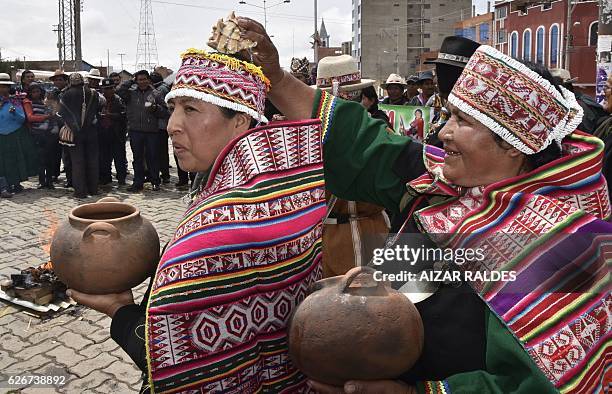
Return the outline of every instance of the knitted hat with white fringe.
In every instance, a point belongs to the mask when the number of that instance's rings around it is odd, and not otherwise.
[[[189,49],[182,56],[182,64],[176,74],[172,89],[165,97],[166,102],[177,97],[192,97],[212,104],[248,114],[260,122],[269,122],[263,114],[265,105],[266,94],[270,87],[270,83],[263,73],[260,67],[224,54],[216,53],[209,53],[203,50]]]
[[[514,147],[526,154],[532,154],[542,151],[554,141],[560,144],[563,138],[573,132],[582,121],[583,110],[577,102],[574,94],[562,87],[560,92],[549,82],[523,64],[489,46],[481,45],[471,58],[449,96],[449,102],[462,111],[473,117]]]

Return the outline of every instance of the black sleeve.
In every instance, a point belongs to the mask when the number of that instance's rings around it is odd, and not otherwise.
[[[129,355],[139,369],[145,373],[147,372],[146,350],[145,343],[146,317],[146,308],[153,280],[151,279],[147,290],[140,305],[127,305],[120,308],[113,317],[110,330],[112,339]]]

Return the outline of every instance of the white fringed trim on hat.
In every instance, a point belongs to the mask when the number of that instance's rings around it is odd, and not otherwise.
[[[472,107],[451,92],[448,98],[448,101],[460,110],[474,118],[514,147],[526,154],[537,153],[526,145],[506,128],[502,126],[497,122],[487,115]]]
[[[561,140],[567,135],[574,131],[582,120],[584,111],[577,102],[574,95],[561,86],[563,94],[558,91],[554,85],[534,71],[518,61],[487,45],[482,45],[476,52],[480,51],[491,57],[507,63],[507,65],[530,79],[541,87],[564,107],[568,111],[565,115],[549,134],[540,148],[536,151],[530,148],[507,129],[488,116],[466,103],[452,93],[449,96],[449,101],[462,111],[475,118],[510,144],[522,152],[529,155],[542,151],[554,141],[560,144]],[[573,108],[577,113],[574,118],[568,119]]]
[[[165,97],[166,104],[171,99],[179,97],[189,97],[204,101],[205,102],[236,111],[245,113],[251,116],[260,122],[268,123],[268,119],[262,114],[260,114],[256,111],[244,105],[209,94],[192,89],[186,88],[179,88],[170,91]]]
[[[576,115],[571,119],[569,119],[563,131],[559,135],[555,136],[555,140],[560,144],[563,138],[575,131],[582,121],[584,114],[584,109],[580,105],[577,100],[574,93],[573,93],[562,86],[559,86],[570,107],[576,111]]]

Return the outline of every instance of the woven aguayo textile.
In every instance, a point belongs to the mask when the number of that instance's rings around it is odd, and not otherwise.
[[[147,346],[150,380],[153,390],[159,392],[299,393],[308,391],[304,377],[292,364],[288,356],[286,329],[292,311],[306,295],[310,286],[321,277],[322,221],[326,211],[323,171],[323,139],[326,131],[318,120],[282,123],[254,129],[230,143],[223,151],[213,167],[207,184],[187,211],[158,267],[147,311]],[[328,100],[321,113],[329,113],[333,100]]]
[[[425,159],[429,172],[409,184],[416,193],[453,196],[444,203],[431,206],[416,212],[415,217],[419,226],[441,246],[456,248],[484,248],[486,260],[466,265],[463,269],[484,272],[515,270],[517,274],[515,281],[488,282],[478,279],[470,283],[489,306],[511,331],[547,378],[563,393],[583,393],[604,392],[612,377],[612,325],[609,271],[612,260],[612,226],[608,221],[611,213],[606,184],[601,174],[603,145],[600,139],[575,131],[563,143],[563,157],[528,173],[487,186],[462,191],[445,183],[441,172],[443,152],[434,147],[425,147]],[[428,383],[429,387],[452,389],[446,381]]]

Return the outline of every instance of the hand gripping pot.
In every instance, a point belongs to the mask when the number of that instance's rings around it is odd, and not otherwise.
[[[346,381],[354,379],[365,380],[394,379],[411,368],[420,356],[423,346],[423,325],[417,309],[405,295],[393,289],[386,282],[378,282],[373,279],[374,269],[369,267],[355,267],[344,275],[325,279],[315,283],[312,293],[298,306],[291,320],[289,330],[289,349],[291,358],[297,367],[312,380],[341,387]]]
[[[70,288],[89,294],[107,294],[123,292],[141,283],[155,271],[159,258],[159,238],[157,232],[149,221],[141,216],[140,211],[135,207],[108,196],[95,203],[80,205],[71,211],[68,218],[58,228],[53,237],[50,253],[54,271],[61,280]]]

